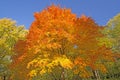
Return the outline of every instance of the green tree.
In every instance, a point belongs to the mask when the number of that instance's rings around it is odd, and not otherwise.
[[[106,35],[105,38],[107,41],[106,41],[108,45],[112,50],[114,52],[114,56],[115,55],[117,56],[113,58],[115,58],[115,63],[108,62],[106,65],[108,69],[108,75],[112,75],[110,76],[115,77],[115,76],[112,76],[116,74],[116,76],[120,73],[120,63],[119,65],[120,57],[120,14],[117,14],[117,15],[113,17],[113,18],[109,20],[104,30],[103,31],[104,34]]]
[[[108,31],[108,35],[113,41],[113,50],[117,52],[120,52],[120,14],[117,15],[113,18],[108,21],[107,25],[108,27],[107,26]]]
[[[0,19],[0,75],[2,79],[3,77],[3,80],[6,80],[8,76],[10,73],[10,69],[8,68],[10,63],[12,62],[11,57],[13,54],[14,56],[13,48],[16,42],[20,39],[24,39],[25,36],[27,32],[28,31],[24,29],[24,26],[18,26],[15,21],[12,20],[7,18],[2,18],[4,19]]]

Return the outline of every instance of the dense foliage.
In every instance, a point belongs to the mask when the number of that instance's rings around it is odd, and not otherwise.
[[[4,19],[0,19],[0,76],[1,76],[0,78],[6,78],[10,76],[11,72],[9,68],[8,68],[11,62],[12,62],[11,57],[12,55],[16,55],[15,54],[13,50],[14,46],[15,45],[17,41],[21,39],[22,41],[25,37],[26,32],[27,34],[27,30],[24,29],[24,26],[17,26],[15,21],[11,20],[12,19],[2,18]]]
[[[109,21],[107,25],[105,26],[100,26],[90,17],[83,15],[79,17],[72,13],[70,9],[62,8],[58,6],[52,5],[40,12],[36,12],[34,15],[35,19],[32,23],[29,30],[28,34],[26,34],[27,32],[24,28],[15,26],[17,24],[8,19],[1,19],[0,22],[0,39],[1,37],[0,44],[0,62],[3,67],[1,68],[5,68],[6,65],[8,69],[1,69],[0,68],[0,72],[2,70],[2,74],[6,72],[4,70],[13,70],[9,72],[5,73],[9,73],[11,72],[10,77],[13,80],[76,80],[89,79],[87,80],[94,79],[98,80],[107,79],[114,78],[120,78],[119,72],[120,70],[120,63],[119,65],[120,57],[119,37],[120,31],[120,16],[119,14]],[[8,63],[3,64],[2,61],[9,61],[10,66],[8,66]],[[4,50],[5,54],[4,55],[2,50]],[[8,22],[5,21],[7,20]],[[5,47],[2,46],[4,45]]]
[[[100,79],[100,72],[104,73],[107,72],[107,68],[105,64],[109,62],[114,62],[114,58],[115,56],[110,47],[109,48],[106,42],[108,42],[103,38],[106,37],[101,31],[105,29],[104,28],[96,24],[93,19],[90,18],[83,15],[82,16],[78,18],[75,14],[71,13],[71,9],[63,9],[58,6],[53,5],[40,12],[34,14],[35,18],[35,19],[30,28],[27,36],[25,41],[20,41],[16,44],[15,49],[16,53],[20,56],[14,56],[13,60],[15,65],[14,67],[16,72],[15,77],[17,77],[17,79],[41,79],[45,80],[46,77],[46,79],[50,79],[50,77],[47,77],[52,75],[51,80],[71,80],[81,78],[89,78],[92,76],[95,78]],[[58,72],[57,74],[55,71],[56,69]],[[113,44],[110,41],[109,42],[109,43]]]

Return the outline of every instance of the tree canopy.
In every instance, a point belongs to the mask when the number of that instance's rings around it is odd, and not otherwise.
[[[27,32],[28,31],[24,29],[24,26],[18,26],[15,21],[11,20],[13,19],[4,18],[2,19],[0,19],[0,76],[4,75],[8,75],[6,74],[11,72],[6,72],[9,71],[8,67],[11,62],[12,62],[11,57],[13,55],[15,55],[14,50],[13,52],[14,46],[19,39],[23,40],[24,39]]]
[[[19,40],[15,46],[14,49],[17,55],[13,57],[13,63],[12,67],[13,67],[16,73],[14,77],[18,77],[15,79],[19,80],[28,79],[33,79],[38,76],[49,74],[58,76],[54,74],[54,70],[58,69],[59,80],[65,80],[67,76],[65,75],[68,75],[66,71],[70,71],[74,74],[72,76],[76,75],[76,74],[80,76],[81,77],[89,77],[93,75],[97,77],[98,77],[96,71],[98,70],[102,72],[107,72],[107,70],[104,62],[108,61],[113,62],[114,60],[114,55],[112,51],[107,45],[103,43],[103,40],[102,40],[105,35],[100,31],[104,29],[104,28],[95,23],[95,21],[90,17],[83,15],[81,17],[77,17],[76,15],[72,13],[70,9],[62,8],[58,6],[52,5],[40,12],[36,12],[34,15],[35,19],[31,25],[29,31],[28,35],[27,35],[25,40]],[[93,71],[94,72],[96,73],[94,75]]]

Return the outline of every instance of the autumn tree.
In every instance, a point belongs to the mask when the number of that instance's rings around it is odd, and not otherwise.
[[[58,6],[53,5],[49,7],[40,12],[35,13],[34,15],[35,19],[31,25],[27,36],[25,41],[20,41],[16,44],[15,49],[16,53],[18,53],[18,56],[13,57],[14,63],[12,64],[16,66],[12,66],[16,69],[17,74],[15,75],[19,78],[17,80],[31,79],[35,79],[38,76],[46,75],[50,75],[55,78],[50,80],[67,80],[65,79],[71,80],[89,77],[92,75],[92,71],[94,71],[94,75],[98,80],[99,78],[99,74],[95,71],[99,70],[105,72],[106,72],[106,70],[105,65],[101,62],[106,61],[113,61],[113,56],[111,50],[107,48],[105,44],[100,44],[100,38],[104,36],[100,31],[101,29],[102,31],[102,27],[98,25],[94,22],[94,20],[89,17],[84,16],[84,15],[79,18],[77,18],[75,14],[72,13],[70,9],[62,8]],[[68,72],[70,72],[70,70],[74,78],[68,79]],[[55,75],[55,71],[58,71],[59,74]],[[80,77],[74,77],[74,75],[78,75]],[[90,68],[90,70],[87,69]]]
[[[102,72],[106,72],[106,70],[107,72],[106,67],[104,62],[108,61],[112,61],[113,62],[114,60],[113,55],[111,50],[108,46],[107,43],[106,45],[103,39],[105,35],[101,33],[101,30],[105,29],[104,28],[104,27],[97,25],[94,21],[94,20],[89,17],[87,17],[83,15],[81,18],[78,18],[76,23],[75,23],[77,26],[76,31],[77,29],[76,41],[77,47],[79,52],[78,52],[79,54],[85,62],[88,68],[89,66],[91,69],[92,70],[88,72],[92,72],[94,77],[98,79],[99,80],[100,78],[100,76],[98,72],[100,71]]]
[[[61,68],[61,69],[63,73],[60,74],[61,78],[63,76],[64,78],[64,68],[69,69],[73,68],[72,67],[72,62],[67,55],[68,55],[68,53],[72,52],[73,47],[74,49],[74,44],[72,44],[74,31],[74,21],[76,18],[77,17],[73,14],[71,12],[69,9],[61,9],[60,7],[52,5],[53,6],[49,7],[41,12],[37,13],[34,14],[35,18],[35,20],[32,24],[30,28],[28,36],[26,41],[27,47],[25,47],[27,50],[27,52],[23,55],[19,57],[20,60],[23,56],[26,58],[31,60],[27,60],[23,59],[24,62],[24,60],[28,63],[24,63],[28,65],[24,67],[30,68],[33,67],[31,71],[29,72],[28,76],[31,77],[37,76],[38,73],[43,74],[47,72],[51,72],[53,68],[57,66],[57,67]],[[16,51],[17,49],[19,50],[16,45]],[[20,64],[22,63],[17,63]],[[20,67],[19,65],[18,67]],[[34,65],[35,64],[37,65]]]
[[[8,67],[11,62],[12,62],[11,57],[13,54],[14,56],[13,48],[16,42],[20,39],[24,39],[24,37],[27,31],[24,29],[24,26],[18,26],[15,21],[12,20],[7,18],[2,18],[4,19],[0,19],[0,77],[5,78],[2,80],[6,80],[7,78],[10,74],[10,69]]]

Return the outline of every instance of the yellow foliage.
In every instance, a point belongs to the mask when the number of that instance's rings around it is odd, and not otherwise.
[[[105,45],[106,47],[111,48],[113,45],[112,41],[110,40],[112,39],[107,38],[103,37],[105,38],[100,38],[99,41],[98,45],[101,46]]]
[[[31,70],[28,76],[30,77],[33,77],[37,75],[37,74],[36,70],[32,70],[32,72]]]
[[[29,70],[29,68],[34,66],[35,68],[39,67],[44,68],[48,63],[49,59],[43,59],[37,58],[39,59],[35,59],[28,63],[27,67]]]
[[[73,64],[69,59],[65,58],[58,58],[58,60],[60,64],[63,68],[70,69],[72,69],[73,65]]]
[[[101,64],[97,64],[96,66],[98,70],[99,70],[105,73],[107,72],[107,70],[105,66],[106,65]]]
[[[44,69],[43,68],[40,72],[41,75],[47,72],[46,71],[45,69]]]

